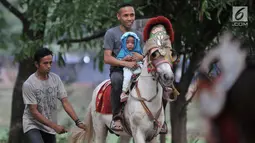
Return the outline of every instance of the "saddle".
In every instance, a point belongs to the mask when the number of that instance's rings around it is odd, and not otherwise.
[[[97,95],[96,102],[96,111],[102,114],[112,114],[112,109],[110,97],[111,91],[111,87],[112,89],[110,78],[109,81],[108,79],[100,89]],[[133,75],[131,82],[131,84],[129,90],[128,89],[127,94],[129,94],[130,90],[132,90],[139,75]],[[123,105],[125,105],[124,103]]]
[[[110,78],[109,81],[108,79],[100,89],[97,95],[96,100],[96,112],[98,112],[102,114],[112,114],[112,108],[110,100],[111,87],[111,83]]]

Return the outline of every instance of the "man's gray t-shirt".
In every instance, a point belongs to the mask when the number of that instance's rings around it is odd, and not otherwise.
[[[103,46],[104,50],[112,50],[113,54],[113,55],[115,58],[118,54],[120,50],[121,46],[121,37],[124,33],[121,31],[120,26],[115,26],[117,27],[114,27],[108,30],[107,31],[104,37],[104,44]],[[143,46],[143,41],[142,36],[140,32],[136,30],[130,30],[133,32],[137,34],[137,35],[140,39],[140,45],[142,49]]]
[[[30,76],[24,83],[22,89],[23,100],[25,105],[25,107],[23,115],[23,129],[24,133],[25,133],[32,129],[38,129],[51,134],[56,134],[56,132],[51,128],[41,123],[34,118],[31,113],[29,109],[28,104],[37,104],[37,108],[40,113],[46,118],[55,123],[57,123],[57,99],[61,100],[62,98],[67,97],[67,94],[63,84],[59,76],[55,74],[50,72],[49,74],[49,78],[46,80],[41,80],[37,78],[35,73]]]

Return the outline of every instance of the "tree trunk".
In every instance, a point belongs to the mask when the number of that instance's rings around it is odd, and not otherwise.
[[[172,102],[171,101],[170,108],[171,123],[172,139],[172,143],[187,143],[187,139],[186,126],[187,119],[186,106],[184,108],[182,104],[186,102],[185,95],[181,94],[176,101]]]
[[[20,62],[19,63],[19,70],[15,84],[13,92],[12,107],[11,117],[11,121],[9,137],[8,143],[26,143],[23,132],[22,123],[22,118],[24,109],[24,105],[22,95],[22,86],[24,82],[30,75],[36,71],[36,69],[33,63],[33,60],[31,59],[27,59]]]
[[[186,119],[187,121],[186,113],[187,115],[186,110],[182,110],[183,106],[183,105],[186,101],[185,96],[180,88],[175,84],[176,87],[178,91],[179,91],[181,95],[179,95],[176,101],[172,102],[170,102],[170,114],[171,128],[171,132],[172,138],[171,136],[172,143],[187,143],[186,130]],[[175,34],[175,41],[174,46],[176,50],[180,52],[182,48],[181,41],[181,33],[177,31]],[[176,67],[174,67],[174,70],[176,70]],[[181,82],[183,81],[181,80],[180,80]],[[183,73],[182,76],[183,78]],[[182,77],[181,79],[183,79]]]
[[[166,135],[165,134],[161,134],[160,137],[160,143],[166,143]]]
[[[187,117],[187,105],[189,104],[186,100],[186,94],[188,90],[189,86],[194,74],[194,72],[196,69],[197,63],[198,61],[201,57],[201,51],[198,50],[196,53],[194,53],[190,60],[191,61],[189,66],[185,73],[183,74],[182,75],[181,81],[180,83],[176,85],[177,90],[181,92],[176,101],[170,103],[170,111],[172,135],[172,143],[187,143],[187,133],[186,129]]]

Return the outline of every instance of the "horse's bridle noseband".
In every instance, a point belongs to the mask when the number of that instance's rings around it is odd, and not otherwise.
[[[169,62],[170,61],[166,60],[165,56],[166,56],[164,52],[161,48],[153,48],[148,52],[147,57],[148,57],[147,60],[147,66],[148,72],[152,74],[153,77],[155,77],[155,81],[156,80],[161,84],[162,88],[166,91],[168,91],[171,86],[163,84],[165,83],[163,82],[162,81],[162,80],[157,71],[157,66],[159,66],[161,64],[165,63],[169,64],[172,69],[173,65],[173,61]],[[165,57],[162,57],[163,56]]]
[[[165,56],[165,53],[159,48],[153,48],[145,55],[148,57],[147,60],[147,64],[148,72],[156,72],[157,70],[157,68],[156,67],[161,64],[164,63],[168,63],[172,68],[172,64],[163,57],[161,56]],[[150,59],[154,59],[153,61]],[[163,52],[160,52],[161,51]]]

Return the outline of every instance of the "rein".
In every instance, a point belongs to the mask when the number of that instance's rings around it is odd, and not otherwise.
[[[134,97],[130,92],[131,97],[138,101],[140,101],[141,104],[150,120],[152,121],[154,126],[153,129],[155,130],[155,134],[148,140],[152,140],[157,134],[157,129],[161,127],[162,123],[159,122],[158,119],[162,111],[163,105],[163,103],[161,103],[160,107],[154,116],[151,111],[148,107],[145,102],[151,102],[157,97],[159,90],[158,83],[160,83],[160,87],[161,85],[164,90],[164,88],[161,82],[160,81],[160,77],[157,72],[156,67],[161,64],[164,63],[169,63],[171,65],[165,58],[160,58],[152,62],[151,62],[149,58],[148,59],[147,64],[148,62],[147,69],[148,67],[148,72],[151,73],[151,76],[146,76],[140,75],[139,78],[146,77],[150,77],[155,78],[152,80],[156,80],[156,94],[152,97],[149,99],[143,98],[141,95],[141,93],[138,87],[138,79],[135,84],[135,88],[137,95],[137,97]],[[156,70],[150,71],[149,72],[149,67],[150,65]]]
[[[152,136],[148,139],[147,140],[147,141],[151,141],[153,138],[157,136],[157,132],[158,128],[162,127],[161,126],[161,124],[158,120],[159,117],[163,107],[163,104],[161,103],[160,107],[156,113],[156,115],[154,116],[148,107],[145,103],[145,101],[150,102],[155,99],[158,93],[158,79],[157,82],[157,89],[156,89],[157,91],[155,95],[156,96],[153,96],[150,100],[146,100],[146,99],[142,97],[140,91],[138,87],[138,83],[137,81],[135,86],[138,98],[134,98],[138,100],[139,100],[145,111],[147,115],[153,123],[154,127],[153,128],[155,132],[153,136]],[[133,98],[135,97],[133,96],[132,96]]]
[[[160,124],[157,120],[158,119],[163,106],[162,107],[162,103],[161,106],[157,113],[156,114],[155,118],[152,113],[147,106],[144,101],[150,102],[157,96],[158,90],[158,84],[157,87],[157,91],[156,95],[151,98],[150,100],[145,100],[147,99],[143,100],[139,100],[141,103],[146,112],[150,119],[157,123],[157,125],[161,125]],[[136,84],[136,90],[138,98],[145,99],[141,97],[141,95],[140,91],[138,87],[138,81]]]
[[[132,98],[135,98],[133,99],[137,100],[141,102],[142,101],[151,102],[157,97],[158,91],[158,79],[156,85],[157,85],[156,92],[156,93],[153,97],[148,100],[145,98],[141,97],[140,91],[138,87],[138,80],[135,84],[136,91],[138,95],[138,97],[136,97],[131,94],[130,94]],[[151,77],[153,76],[149,76],[147,77]]]

